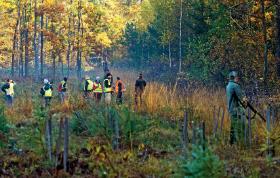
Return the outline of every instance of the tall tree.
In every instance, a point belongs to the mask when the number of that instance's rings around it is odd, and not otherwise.
[[[34,35],[33,40],[34,58],[35,66],[34,65],[35,73],[35,79],[38,80],[39,78],[39,52],[37,40],[38,40],[37,37],[37,0],[33,0],[35,1],[34,8],[34,33],[33,31]]]

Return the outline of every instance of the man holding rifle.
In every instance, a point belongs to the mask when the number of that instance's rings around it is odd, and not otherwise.
[[[245,115],[245,107],[246,109],[248,103],[244,93],[241,88],[239,81],[240,80],[237,72],[236,71],[232,71],[229,75],[229,82],[226,88],[227,104],[228,110],[230,117],[231,121],[230,138],[230,144],[233,144],[242,139],[242,136],[244,136],[242,126],[242,119],[244,119]]]

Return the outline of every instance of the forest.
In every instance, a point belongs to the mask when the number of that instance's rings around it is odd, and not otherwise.
[[[183,177],[198,178],[211,177],[216,178],[233,177],[280,177],[280,97],[279,93],[280,61],[280,0],[0,0],[0,173],[0,177]]]

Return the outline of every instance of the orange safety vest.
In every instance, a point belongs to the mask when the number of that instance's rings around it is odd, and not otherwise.
[[[118,80],[116,83],[115,88],[115,92],[118,93],[119,89],[118,87],[119,83],[120,83],[122,87],[121,91],[123,92],[126,91],[124,84],[121,80]]]

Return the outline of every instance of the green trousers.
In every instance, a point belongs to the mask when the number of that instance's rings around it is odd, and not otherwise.
[[[231,120],[230,137],[230,144],[234,144],[237,143],[242,145],[245,144],[246,138],[248,134],[246,134],[247,132],[247,120],[245,114],[245,112],[241,114],[232,115],[230,116]]]

